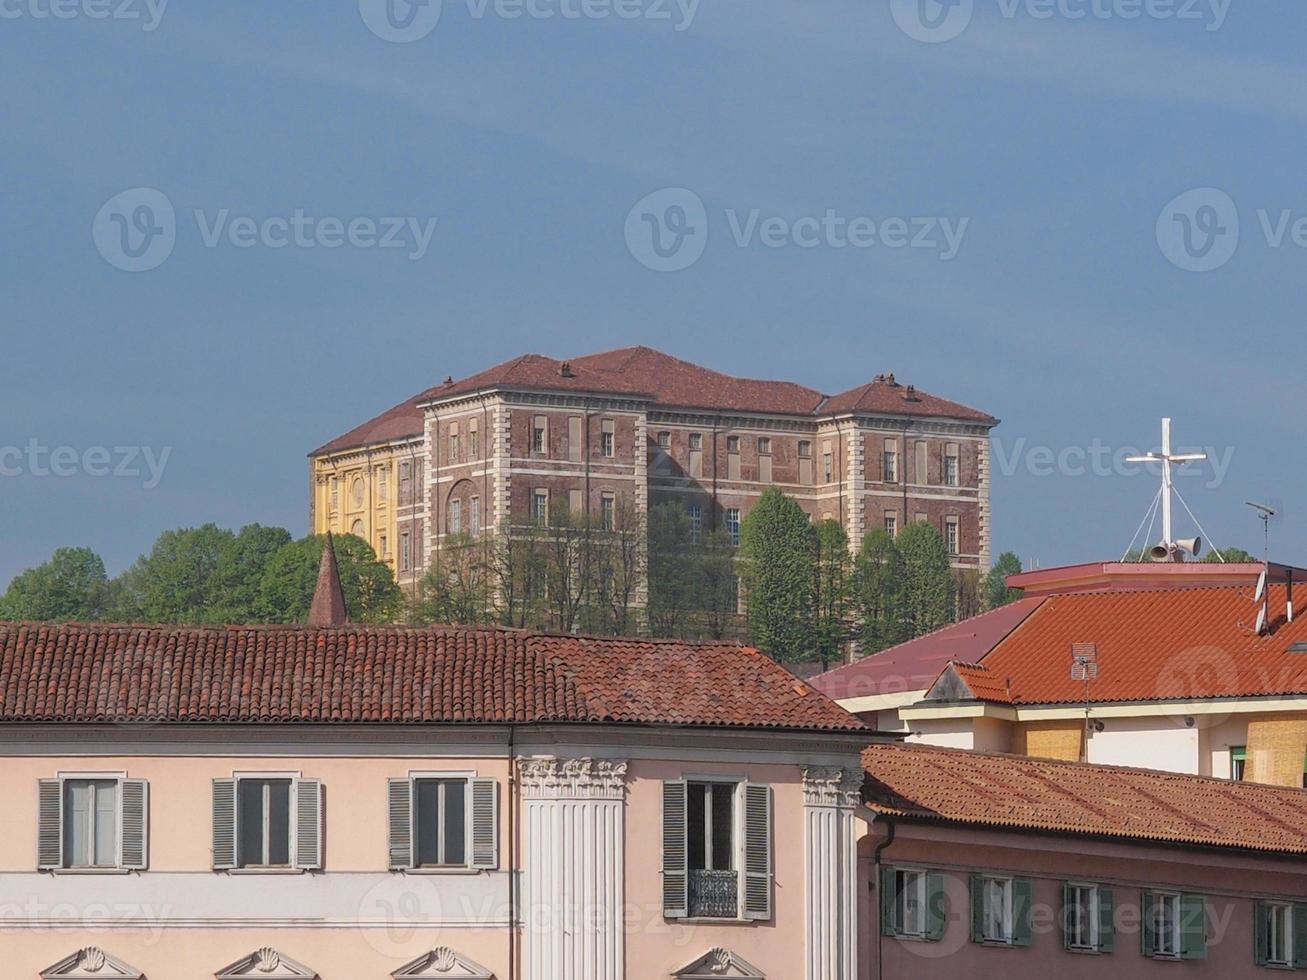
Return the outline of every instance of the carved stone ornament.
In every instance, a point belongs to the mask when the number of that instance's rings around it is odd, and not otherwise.
[[[487,969],[449,947],[439,947],[400,968],[390,975],[397,980],[494,980],[493,974]]]
[[[717,946],[671,975],[675,980],[765,980],[765,974],[730,950]]]
[[[805,806],[829,806],[845,808],[854,808],[860,804],[864,773],[859,769],[847,769],[835,767],[806,767],[803,773]]]
[[[139,970],[109,954],[99,947],[88,947],[81,949],[41,972],[42,980],[142,980],[144,974]]]
[[[245,980],[252,977],[258,980],[317,980],[318,975],[315,971],[292,959],[270,946],[264,946],[215,973],[216,980]]]
[[[562,760],[550,757],[523,760],[519,765],[524,796],[529,799],[624,799],[628,763],[624,761],[598,760],[587,758]]]

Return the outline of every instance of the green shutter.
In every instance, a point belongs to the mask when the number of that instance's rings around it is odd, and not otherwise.
[[[1033,891],[1031,879],[1015,878],[1011,882],[1012,894],[1012,946],[1027,947],[1031,945],[1033,933],[1032,925]]]
[[[1142,955],[1149,957],[1155,956],[1156,951],[1155,912],[1154,906],[1155,900],[1152,891],[1144,890],[1141,894],[1141,926],[1140,930]]]
[[[1270,909],[1266,903],[1259,901],[1254,903],[1254,958],[1256,966],[1267,966],[1269,959],[1269,938],[1268,934]]]
[[[896,869],[890,866],[882,866],[880,873],[880,906],[881,934],[887,936],[897,935],[896,890],[897,875]]]
[[[981,876],[973,874],[970,878],[970,901],[971,941],[977,943],[983,942],[983,880]]]
[[[1293,934],[1294,948],[1293,952],[1294,968],[1299,969],[1307,969],[1307,905],[1295,904],[1293,908]]]
[[[1114,950],[1114,897],[1112,889],[1101,887],[1097,888],[1098,900],[1099,934],[1099,943],[1098,948],[1100,952],[1109,953]]]
[[[1206,923],[1206,901],[1203,895],[1182,895],[1181,900],[1181,955],[1183,959],[1190,960],[1206,959],[1207,954]]]
[[[944,875],[930,872],[927,876],[927,932],[925,938],[932,942],[939,942],[944,938],[948,921],[948,901]]]

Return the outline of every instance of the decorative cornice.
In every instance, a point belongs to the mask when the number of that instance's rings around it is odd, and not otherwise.
[[[804,767],[803,775],[805,806],[814,807],[837,807],[853,809],[860,804],[864,773],[859,769],[849,769],[837,767]]]
[[[524,796],[528,799],[598,799],[623,800],[628,764],[624,761],[598,760],[587,758],[562,760],[550,757],[521,760],[519,768]]]

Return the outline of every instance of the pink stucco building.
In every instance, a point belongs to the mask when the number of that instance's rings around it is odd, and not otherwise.
[[[856,973],[860,751],[873,736],[859,721],[749,647],[549,636],[493,629],[311,628],[182,628],[0,624],[0,975],[6,980],[144,978],[151,980],[383,980],[387,977],[500,980],[640,980],[719,977],[854,980]]]

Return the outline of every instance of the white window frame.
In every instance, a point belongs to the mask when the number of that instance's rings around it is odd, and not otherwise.
[[[737,909],[735,919],[692,917],[687,917],[686,922],[728,922],[744,919],[745,877],[744,829],[743,825],[744,813],[743,788],[748,781],[743,775],[725,774],[686,774],[681,777],[686,787],[687,825],[686,830],[686,864],[687,874],[693,869],[689,869],[689,841],[692,831],[688,824],[688,806],[690,786],[694,784],[727,784],[733,786],[732,805],[732,841],[731,870],[737,875]],[[705,844],[706,863],[711,865],[711,840],[712,826],[711,805],[705,808],[705,827],[700,831],[708,835]]]
[[[886,444],[883,449],[882,458],[882,481],[888,483],[899,483],[899,457],[897,445]]]
[[[408,773],[409,785],[410,827],[412,854],[412,866],[405,872],[415,874],[443,874],[474,873],[478,870],[472,867],[473,814],[471,782],[479,777],[476,770],[458,771],[412,771]],[[417,863],[418,857],[419,819],[417,785],[418,781],[460,781],[464,783],[464,863],[458,864],[428,865],[424,866]],[[438,827],[438,833],[441,840],[440,848],[443,853],[443,825]],[[442,791],[441,798],[442,812],[444,804]]]
[[[929,872],[924,869],[895,867],[894,930],[896,935],[903,938],[916,939],[926,938],[929,928]],[[910,877],[917,892],[919,921],[914,929],[908,929],[907,918],[908,907],[906,900],[908,892],[907,884]]]
[[[469,529],[472,534],[479,534],[481,530],[481,516],[480,497],[474,494],[470,499]]]
[[[542,526],[547,524],[549,519],[549,490],[536,488],[532,490],[532,504],[531,515],[534,522]]]
[[[725,526],[730,538],[732,545],[737,547],[741,544],[742,530],[742,513],[740,508],[727,508],[725,512],[724,521]]]
[[[896,538],[898,529],[897,522],[897,513],[885,513],[883,516],[883,528],[891,539]]]
[[[700,544],[702,535],[702,504],[697,501],[692,501],[687,504],[687,511],[689,518],[689,522],[690,540],[692,544]]]
[[[233,772],[231,778],[234,784],[232,822],[235,866],[228,871],[233,874],[258,874],[301,873],[298,863],[297,845],[298,835],[298,807],[297,803],[298,783],[303,777],[302,770],[292,771],[243,771]],[[241,780],[290,780],[290,789],[288,800],[288,864],[240,865],[240,784]],[[264,791],[262,823],[263,829],[263,858],[268,858],[269,798],[268,789],[265,785]]]
[[[1151,916],[1155,939],[1153,958],[1169,960],[1177,960],[1182,958],[1183,948],[1183,937],[1182,928],[1183,906],[1181,892],[1153,892],[1154,906],[1146,913]],[[1169,938],[1168,949],[1163,948],[1163,931],[1160,926],[1162,917],[1161,913],[1164,905],[1170,905],[1173,911]]]
[[[452,534],[458,534],[462,532],[462,502],[460,498],[453,498],[448,503],[447,533]]]
[[[1267,965],[1278,967],[1293,967],[1295,959],[1294,908],[1292,903],[1276,902],[1266,902],[1265,906],[1270,933],[1266,947]],[[1283,947],[1283,955],[1277,958],[1274,943],[1278,937]]]
[[[1080,952],[1090,952],[1099,950],[1101,944],[1100,923],[1100,890],[1097,884],[1082,882],[1069,882],[1068,887],[1072,894],[1073,902],[1077,893],[1085,893],[1089,936],[1087,944],[1076,942],[1070,934],[1071,924],[1069,920],[1066,924],[1068,931],[1068,948]]]
[[[982,902],[981,921],[981,936],[984,943],[991,945],[1012,945],[1014,933],[1013,900],[1013,879],[1007,876],[981,875],[981,898]],[[991,885],[1000,885],[1002,906],[999,919],[1002,935],[996,936],[988,934],[988,928],[990,921]]]
[[[950,557],[957,557],[960,553],[960,528],[959,519],[951,517],[945,520],[945,537],[946,551]]]
[[[600,512],[602,529],[606,531],[614,531],[616,527],[616,494],[606,492],[601,495],[601,505]]]
[[[400,559],[401,571],[410,571],[412,568],[412,559],[411,534],[407,531],[402,531],[400,537]]]
[[[760,456],[772,455],[772,441],[770,437],[763,437],[759,436],[757,442],[757,451]]]
[[[114,861],[113,865],[74,865],[65,863],[63,867],[52,869],[55,874],[88,874],[123,873],[122,847],[123,841],[123,783],[129,778],[126,771],[91,772],[87,771],[61,771],[54,774],[60,783],[60,822],[59,831],[62,854],[67,855],[71,852],[70,842],[66,835],[66,821],[64,816],[67,784],[71,782],[115,782],[117,795]],[[94,841],[94,826],[95,812],[92,806],[89,836]]]
[[[944,459],[944,484],[948,487],[958,487],[960,484],[960,456],[955,452],[946,452]]]

